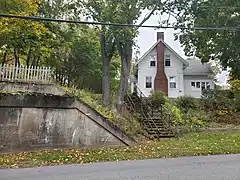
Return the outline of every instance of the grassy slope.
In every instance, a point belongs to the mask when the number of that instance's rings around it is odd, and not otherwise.
[[[184,136],[180,138],[160,140],[161,141],[150,141],[144,142],[139,146],[120,148],[112,148],[90,149],[70,149],[46,150],[34,152],[26,152],[20,153],[4,154],[0,155],[0,168],[34,167],[41,166],[52,165],[73,164],[108,161],[131,160],[141,159],[160,158],[172,157],[187,156],[205,155],[214,154],[227,154],[240,153],[240,132],[214,132],[210,133],[199,133],[189,134]]]
[[[122,116],[120,116],[110,108],[108,107],[104,107],[101,105],[102,99],[102,98],[101,94],[95,94],[89,91],[85,90],[78,90],[78,89],[62,87],[68,94],[75,96],[79,98],[96,110],[99,113],[119,127],[122,130],[130,136],[135,137],[142,133],[142,130],[140,124],[137,119],[130,115],[131,114],[125,115],[129,118],[125,118]]]

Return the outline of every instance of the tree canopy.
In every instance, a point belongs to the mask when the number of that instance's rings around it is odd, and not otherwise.
[[[0,25],[0,60],[1,64],[23,64],[27,66],[51,66],[55,73],[55,78],[58,83],[62,85],[73,86],[85,89],[90,89],[101,94],[101,78],[102,76],[100,55],[99,31],[94,27],[85,25],[61,24],[49,22],[15,19],[1,18]],[[50,18],[57,18],[78,19],[81,13],[81,8],[77,8],[76,1],[52,0],[51,1],[45,0],[1,0],[0,13],[32,16],[38,16]],[[116,88],[116,81],[118,74],[118,70],[120,67],[119,60],[116,57],[110,67],[111,81],[115,85],[111,87]]]
[[[179,25],[183,25],[199,27],[226,27],[235,28],[235,31],[221,30],[223,31],[215,30],[183,30],[176,36],[179,37],[180,43],[184,46],[184,50],[187,56],[191,56],[194,54],[198,57],[204,62],[208,62],[210,59],[215,60],[213,59],[219,60],[224,68],[229,67],[231,72],[231,77],[234,79],[240,79],[240,30],[240,24],[239,26],[240,18],[240,0],[194,0],[188,2],[188,11],[185,11],[184,16],[178,19]]]

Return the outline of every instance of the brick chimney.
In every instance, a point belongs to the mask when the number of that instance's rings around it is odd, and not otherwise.
[[[161,39],[164,41],[164,32],[157,32],[157,41]]]
[[[165,48],[164,44],[161,42],[159,42],[156,47],[157,55],[157,71],[156,76],[154,82],[154,90],[156,91],[160,91],[168,95],[168,81],[167,77],[165,73],[164,56],[164,52]],[[164,42],[164,32],[157,32],[157,40],[158,40],[162,39]]]

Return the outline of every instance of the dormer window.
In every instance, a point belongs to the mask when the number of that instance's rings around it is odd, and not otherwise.
[[[171,65],[170,55],[165,55],[165,65],[166,67],[170,67]]]
[[[156,61],[155,60],[151,60],[150,63],[150,67],[155,67],[156,65]]]

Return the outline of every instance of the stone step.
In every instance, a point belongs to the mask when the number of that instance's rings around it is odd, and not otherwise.
[[[159,118],[151,118],[153,117],[147,119],[143,119],[144,122],[163,122],[165,121]]]
[[[143,119],[143,122],[152,122],[156,123],[159,122],[163,122],[164,124],[165,121],[161,119]]]
[[[163,127],[165,128],[168,127],[166,128],[170,127],[164,124],[154,124],[146,123],[142,125],[145,127],[159,127],[157,128]]]
[[[158,130],[160,131],[152,130],[145,130],[149,133],[147,134],[174,134],[173,131],[172,131],[168,129],[169,130]]]
[[[161,128],[168,128],[168,126],[161,124],[145,124],[142,126],[150,128],[152,127],[156,128],[154,127]]]
[[[167,129],[151,130],[153,129],[143,129],[150,134],[154,134],[157,133],[155,134],[168,133],[173,133],[171,130]]]
[[[175,136],[175,134],[171,132],[149,132],[151,133],[147,132],[149,135],[154,136],[164,136],[162,135],[169,136]]]
[[[155,129],[151,128],[144,128],[145,131],[152,132],[167,132],[171,130],[164,128],[153,128]]]
[[[155,135],[151,135],[152,137],[157,138],[172,138],[176,136],[173,134],[157,134]]]
[[[144,126],[144,129],[155,130],[155,131],[160,130],[164,130],[169,129],[169,128],[162,126]]]
[[[165,126],[169,127],[171,125],[163,122],[144,122],[141,124],[148,126],[162,126],[167,127]]]
[[[150,126],[146,126],[143,128],[154,131],[162,130],[166,131],[164,130],[170,130],[170,128],[168,127],[160,126],[162,127],[158,126],[154,126],[148,127]]]

